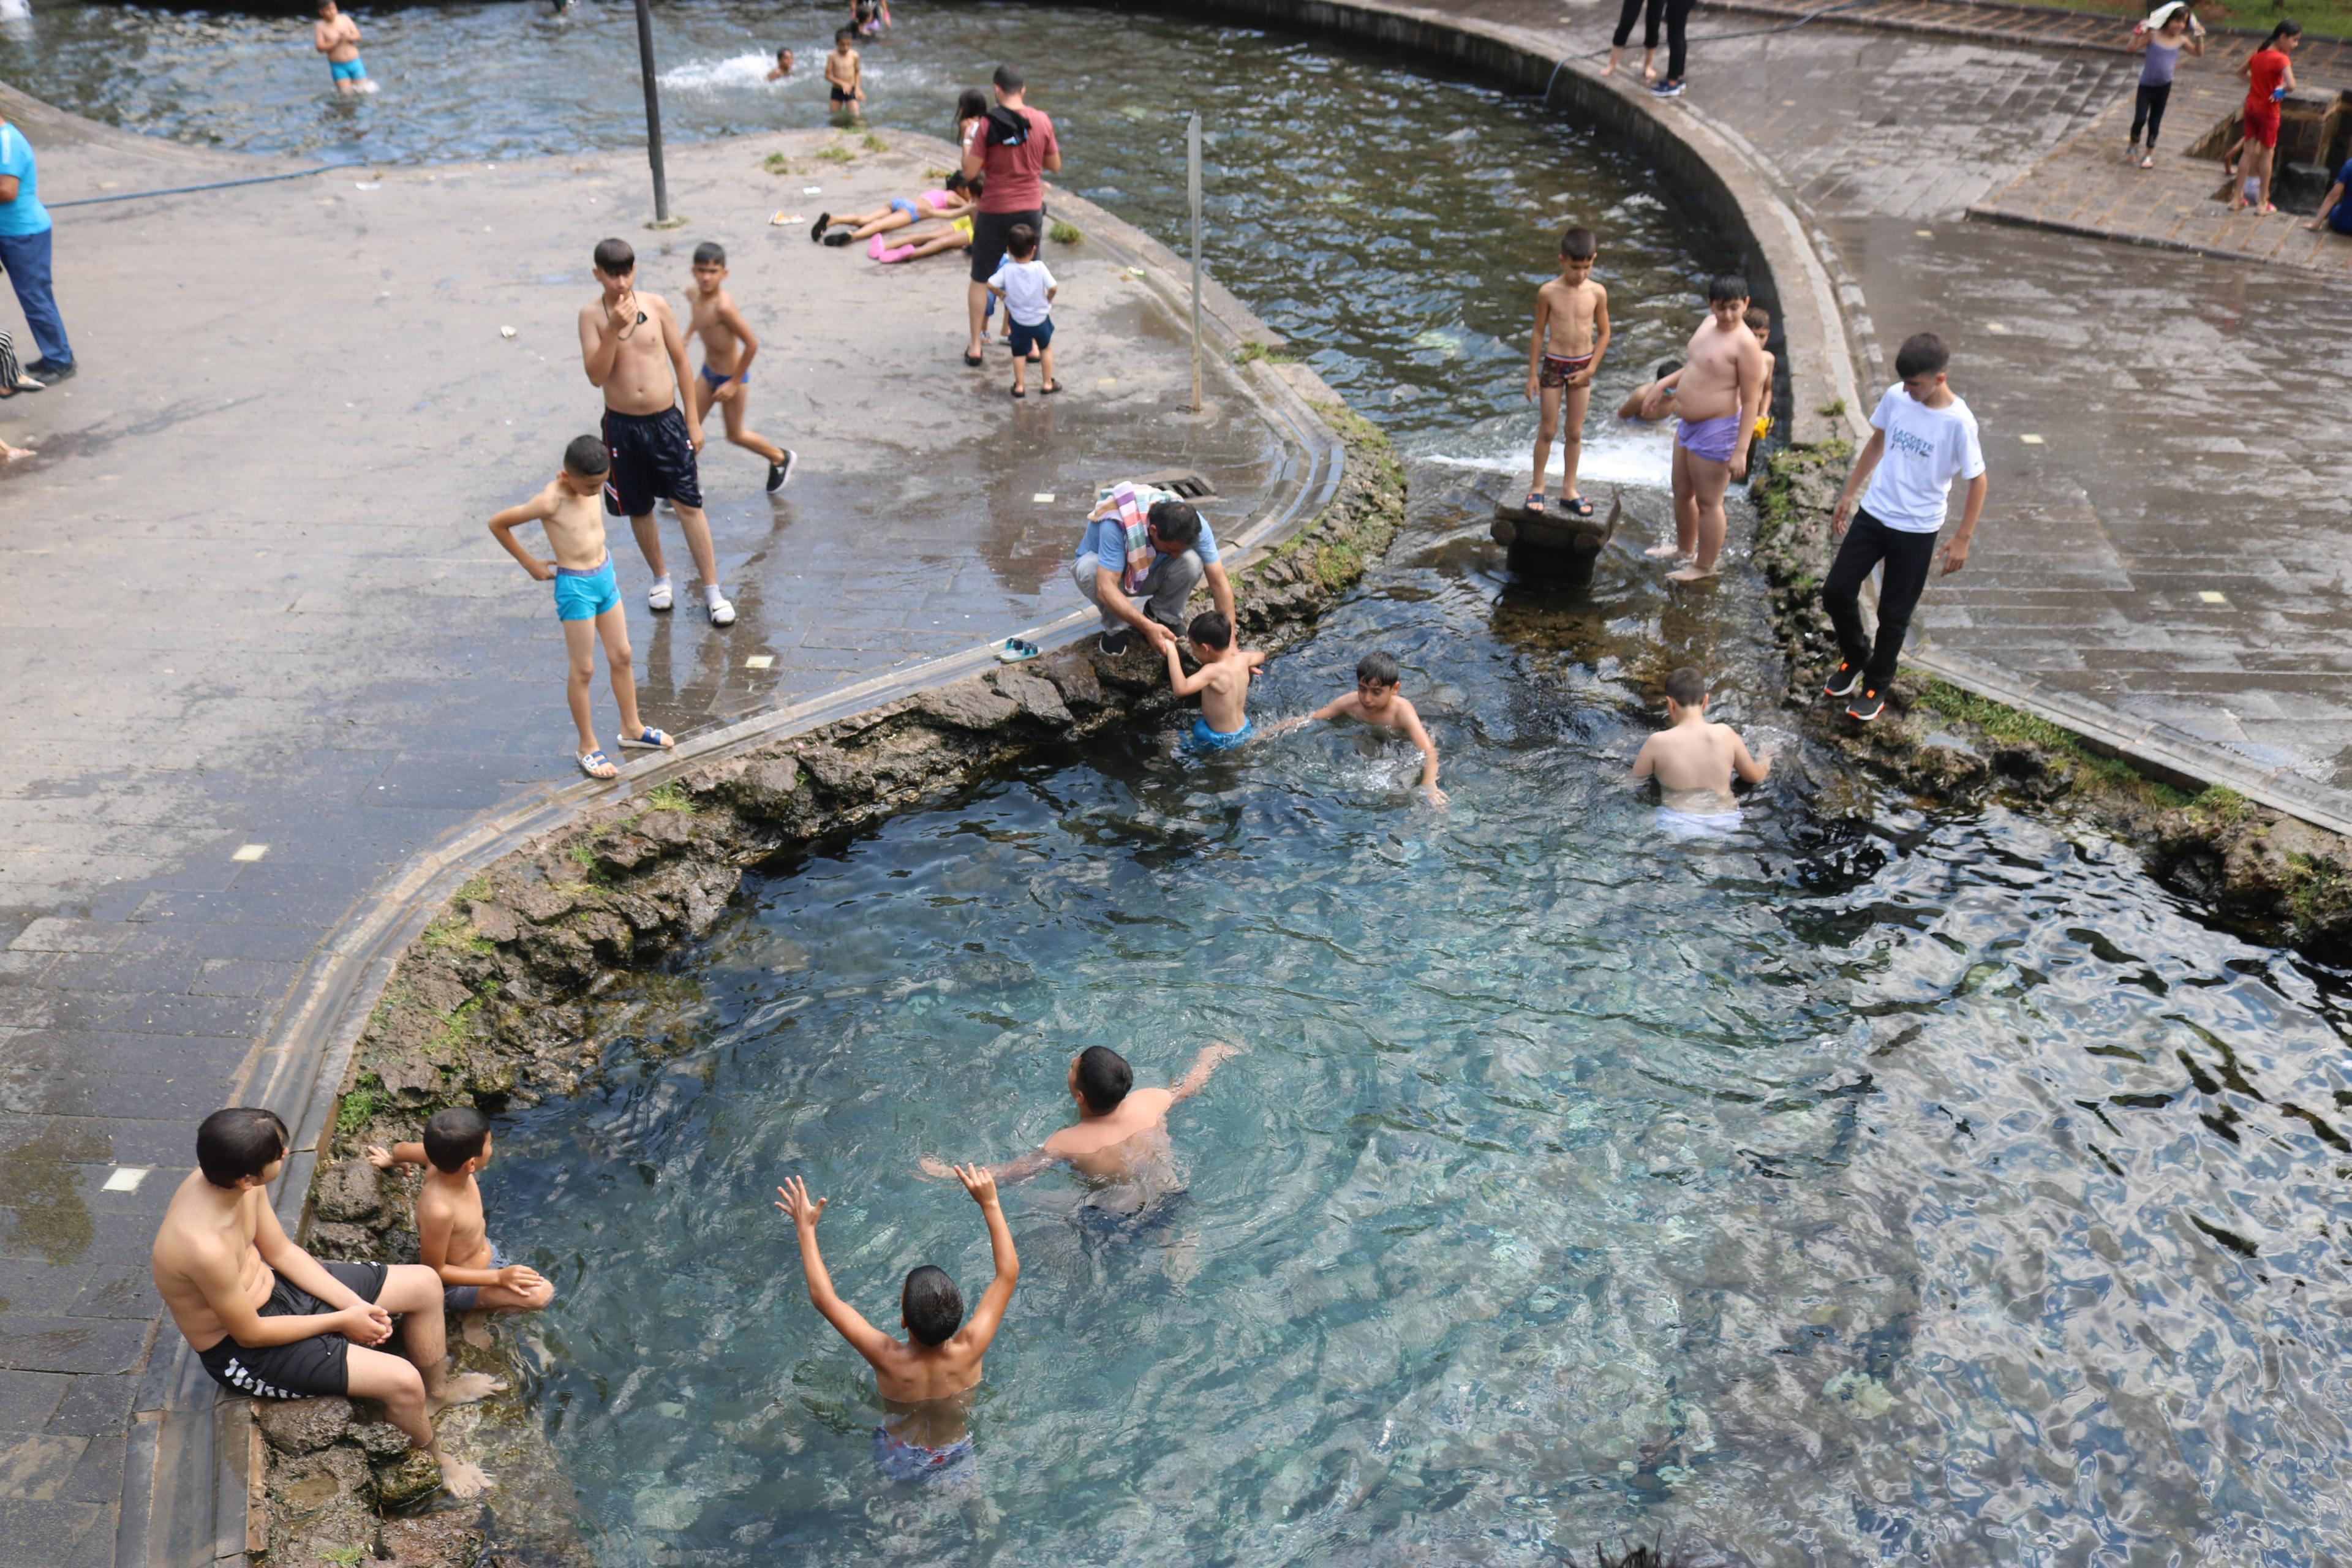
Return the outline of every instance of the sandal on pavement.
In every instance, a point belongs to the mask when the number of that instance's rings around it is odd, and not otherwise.
[[[593,749],[589,752],[577,756],[576,761],[583,773],[592,779],[609,781],[618,776],[618,771],[600,749]]]
[[[967,352],[962,356],[965,363],[969,366],[980,366],[984,363],[982,355]]]
[[[618,737],[618,743],[625,748],[649,749],[672,749],[675,744],[674,739],[657,728],[647,726],[635,738],[624,734]]]
[[[655,613],[669,612],[673,605],[672,585],[666,575],[649,586],[647,599],[648,608]]]
[[[1027,395],[1025,389],[1020,385],[1013,385],[1010,390],[1012,396],[1016,399],[1024,398]]]
[[[1054,395],[1062,390],[1062,384],[1055,381],[1046,383],[1041,386],[1041,395]]]
[[[714,626],[724,627],[731,626],[736,621],[736,613],[731,602],[723,597],[708,602],[707,609],[710,622]]]

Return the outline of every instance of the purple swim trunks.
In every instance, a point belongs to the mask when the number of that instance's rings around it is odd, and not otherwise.
[[[1695,422],[1685,419],[1678,423],[1676,441],[1698,458],[1728,464],[1736,449],[1741,419],[1735,414]]]

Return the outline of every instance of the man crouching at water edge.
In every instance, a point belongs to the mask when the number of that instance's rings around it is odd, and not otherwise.
[[[776,1205],[793,1219],[811,1303],[874,1369],[887,1416],[875,1432],[875,1464],[890,1479],[930,1482],[967,1477],[972,1468],[973,1450],[968,1426],[968,1395],[982,1377],[982,1359],[992,1342],[1017,1283],[1020,1264],[991,1173],[978,1166],[952,1171],[982,1211],[992,1246],[995,1275],[968,1322],[961,1293],[945,1271],[929,1264],[911,1269],[902,1286],[902,1323],[910,1337],[905,1343],[875,1328],[835,1293],[816,1242],[816,1226],[829,1199],[810,1200],[803,1178],[787,1178]]]
[[[1079,1113],[1076,1122],[1050,1135],[1039,1148],[994,1169],[994,1180],[1022,1181],[1057,1162],[1066,1162],[1095,1188],[1088,1205],[1099,1212],[1124,1217],[1138,1215],[1156,1200],[1181,1190],[1165,1120],[1173,1105],[1202,1091],[1218,1065],[1241,1052],[1238,1046],[1215,1041],[1202,1048],[1181,1081],[1166,1088],[1134,1090],[1132,1068],[1118,1052],[1102,1046],[1090,1047],[1070,1061],[1067,1087]],[[928,1155],[919,1163],[923,1173],[939,1178],[960,1173],[956,1168]]]
[[[481,1373],[447,1374],[441,1282],[431,1269],[416,1266],[317,1261],[287,1237],[268,1203],[266,1188],[282,1172],[289,1139],[281,1119],[267,1110],[231,1107],[206,1117],[196,1136],[199,1168],[180,1184],[152,1248],[152,1279],[174,1321],[214,1379],[230,1392],[270,1398],[333,1395],[380,1400],[390,1421],[439,1464],[445,1486],[460,1499],[479,1495],[489,1480],[479,1468],[442,1452],[430,1423],[439,1410],[504,1388],[503,1383]],[[404,1359],[372,1348],[394,1337],[396,1314]]]

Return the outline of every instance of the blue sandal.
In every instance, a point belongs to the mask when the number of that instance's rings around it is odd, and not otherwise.
[[[576,761],[581,769],[588,777],[602,782],[609,782],[618,776],[617,770],[600,749],[593,749],[590,752],[577,756]]]
[[[625,748],[649,749],[670,749],[674,744],[673,739],[658,728],[646,727],[635,740],[625,734],[618,738],[618,743]]]
[[[1035,645],[1016,637],[1008,637],[1004,643],[996,652],[996,658],[1003,663],[1011,664],[1038,658],[1042,650]]]

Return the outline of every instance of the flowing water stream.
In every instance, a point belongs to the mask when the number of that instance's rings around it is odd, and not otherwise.
[[[1666,839],[1623,774],[1665,669],[1690,661],[1719,673],[1717,713],[1772,740],[1778,664],[1743,575],[1700,597],[1670,597],[1635,552],[1657,525],[1664,447],[1598,422],[1587,474],[1620,487],[1629,528],[1584,588],[1516,576],[1483,541],[1483,485],[1518,458],[1526,304],[1552,231],[1572,216],[1599,227],[1619,339],[1599,400],[1610,403],[1694,323],[1693,279],[1736,259],[1628,155],[1521,102],[1323,46],[1091,10],[907,6],[898,38],[868,50],[877,121],[942,132],[954,87],[1021,58],[1063,126],[1072,186],[1175,238],[1180,112],[1198,106],[1212,126],[1212,267],[1414,458],[1412,521],[1390,559],[1254,696],[1262,721],[1336,695],[1364,650],[1393,650],[1446,755],[1447,813],[1416,804],[1408,748],[1315,731],[1202,763],[1147,733],[1094,746],[772,873],[697,951],[597,1005],[611,1069],[593,1093],[507,1118],[486,1192],[501,1241],[561,1289],[535,1336],[539,1397],[608,1563],[1551,1563],[1598,1540],[1681,1538],[1747,1563],[2304,1564],[2344,1560],[2352,1405],[2344,976],[2217,929],[2098,835],[1994,808],[1926,813],[1827,769],[1792,741],[1729,840]],[[345,106],[282,19],[52,6],[0,36],[8,80],[139,127],[277,152],[509,157],[630,135],[625,11],[493,5],[362,14],[383,94]],[[1161,1083],[1213,1037],[1244,1047],[1172,1121],[1187,1194],[1139,1233],[1105,1232],[1055,1173],[1007,1192],[1025,1272],[973,1413],[978,1467],[964,1485],[917,1490],[874,1472],[872,1378],[809,1308],[790,1228],[769,1200],[789,1173],[833,1200],[820,1232],[843,1293],[887,1327],[907,1268],[939,1261],[977,1298],[988,1252],[970,1201],[916,1173],[918,1157],[1007,1159],[1064,1121],[1068,1056],[1104,1041]],[[670,123],[688,135],[818,121],[814,58],[832,8],[663,5]],[[777,91],[756,79],[773,42],[803,47],[803,77]]]

